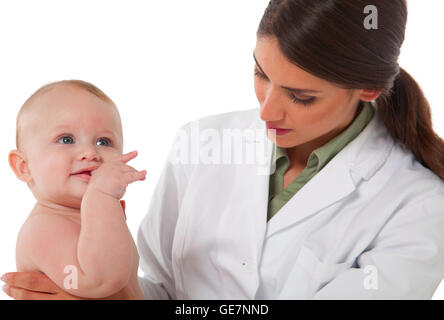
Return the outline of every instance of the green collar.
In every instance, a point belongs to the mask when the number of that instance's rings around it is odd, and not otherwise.
[[[319,172],[325,165],[363,130],[373,116],[375,111],[373,106],[368,102],[364,102],[362,105],[362,109],[359,114],[351,124],[347,128],[334,138],[324,145],[316,149],[311,153],[306,166],[310,168],[316,167],[316,172]],[[276,153],[273,160],[276,163],[277,171],[283,175],[288,168],[289,162],[289,158],[286,149],[276,146]],[[277,166],[278,161],[283,162],[279,159],[286,157],[286,165],[281,168]],[[281,172],[284,168],[284,172]]]

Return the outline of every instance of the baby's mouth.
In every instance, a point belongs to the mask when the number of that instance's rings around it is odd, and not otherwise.
[[[72,174],[72,176],[73,176],[80,179],[86,181],[84,182],[89,182],[89,181],[91,177],[91,171],[83,171]]]
[[[87,181],[91,178],[92,172],[98,168],[98,166],[94,166],[92,167],[84,168],[77,171],[71,174],[73,176],[75,176]]]
[[[75,173],[72,175],[86,175],[91,176],[91,171],[83,171]]]

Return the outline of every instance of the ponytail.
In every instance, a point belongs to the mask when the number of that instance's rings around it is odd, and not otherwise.
[[[379,112],[383,121],[391,135],[406,148],[411,151],[419,162],[425,167],[437,174],[440,178],[444,180],[444,141],[433,131],[430,106],[420,87],[409,73],[400,67],[400,71],[394,82],[392,89],[383,93],[376,101]]]

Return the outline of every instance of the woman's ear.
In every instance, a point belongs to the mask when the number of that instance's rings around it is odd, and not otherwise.
[[[9,153],[8,158],[9,164],[11,168],[14,172],[18,179],[28,183],[32,181],[32,177],[29,169],[28,164],[22,152],[18,150],[13,150]]]
[[[360,96],[360,100],[362,100],[368,102],[376,100],[382,92],[382,89],[378,90],[362,90],[362,92]]]

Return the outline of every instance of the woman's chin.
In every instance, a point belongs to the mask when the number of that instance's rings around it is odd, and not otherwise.
[[[281,148],[291,148],[296,146],[299,145],[294,139],[288,139],[284,137],[282,137],[276,136],[273,141],[276,145],[277,146]]]

